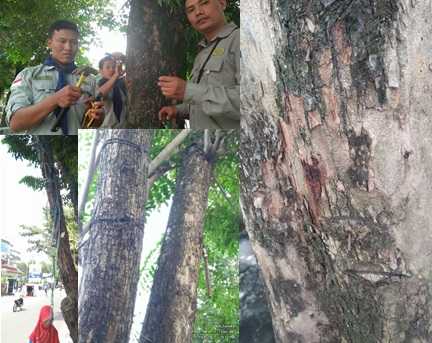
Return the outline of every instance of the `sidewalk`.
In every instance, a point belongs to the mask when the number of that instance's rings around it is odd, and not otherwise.
[[[28,343],[28,338],[35,326],[38,319],[40,308],[45,305],[50,305],[51,296],[49,292],[48,297],[44,291],[36,291],[35,297],[24,297],[24,303],[23,310],[15,313],[12,311],[13,301],[18,297],[12,296],[1,296],[1,342],[8,343]],[[69,332],[60,310],[60,302],[65,296],[64,291],[56,290],[54,296],[54,320],[53,324],[56,328],[59,334],[59,339],[61,343],[73,343],[69,336]]]

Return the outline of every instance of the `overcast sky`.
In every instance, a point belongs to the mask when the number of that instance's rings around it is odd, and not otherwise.
[[[126,34],[109,30],[105,28],[101,29],[96,28],[97,32],[97,37],[100,43],[96,43],[90,46],[87,56],[90,60],[93,66],[97,69],[99,60],[105,56],[105,53],[120,52],[126,55]],[[115,15],[126,1],[124,0],[115,0],[114,3],[116,4],[114,10]]]
[[[19,229],[20,225],[33,225],[40,226],[43,222],[43,216],[42,211],[43,207],[47,205],[47,200],[46,195],[43,191],[37,192],[25,185],[18,183],[23,177],[29,175],[38,177],[42,176],[40,170],[30,165],[25,161],[15,160],[11,154],[7,152],[8,146],[0,142],[0,159],[1,163],[0,172],[0,221],[1,237],[13,244],[13,248],[21,253],[21,258],[26,261],[30,259],[41,260],[47,259],[46,255],[27,252],[28,246],[27,239],[19,235]],[[4,136],[0,136],[1,141]]]

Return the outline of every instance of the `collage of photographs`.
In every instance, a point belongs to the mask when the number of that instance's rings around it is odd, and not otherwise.
[[[0,161],[1,343],[432,343],[432,0],[132,0],[3,0],[0,9]]]

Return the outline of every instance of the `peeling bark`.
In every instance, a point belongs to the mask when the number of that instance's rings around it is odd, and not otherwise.
[[[430,271],[432,260],[431,209],[432,150],[431,145],[432,120],[430,115],[432,82],[430,63],[432,56],[432,23],[428,15],[432,10],[432,1],[424,1],[305,1],[270,0],[247,3],[242,8],[242,77],[241,98],[243,118],[242,124],[241,169],[242,204],[247,230],[263,274],[269,297],[277,342],[429,342],[432,335],[432,275]],[[262,37],[270,37],[261,48]]]
[[[160,75],[179,75],[185,55],[183,39],[184,36],[182,22],[183,11],[180,5],[176,10],[160,6],[158,1],[150,0],[131,0],[128,30],[127,57],[127,77],[132,83],[129,95],[129,112],[127,120],[129,128],[160,128],[161,124],[158,118],[158,113],[162,106],[168,105],[157,84]]]
[[[46,181],[45,188],[48,199],[52,221],[54,226],[53,231],[53,243],[57,245],[57,261],[61,280],[64,286],[67,296],[61,301],[61,309],[72,339],[74,343],[78,342],[78,275],[71,252],[68,233],[63,210],[63,205],[60,191],[59,172],[54,163],[54,159],[49,136],[38,136],[36,140],[39,153],[39,159],[43,177]]]
[[[116,343],[128,342],[133,315],[139,272],[139,266],[144,229],[144,204],[146,197],[146,183],[149,161],[148,152],[152,136],[152,130],[110,130],[105,132],[100,154],[100,176],[90,225],[89,238],[86,242],[85,254],[82,258],[82,273],[80,273],[79,306],[79,334],[80,342],[85,343],[95,342]]]
[[[204,218],[213,165],[213,159],[209,160],[203,151],[197,145],[192,145],[183,154],[182,163],[177,180],[176,189],[170,214],[165,237],[158,262],[158,268],[154,278],[151,294],[139,342],[146,343],[188,343],[192,341],[192,337],[196,306],[199,266],[202,250],[202,241]]]

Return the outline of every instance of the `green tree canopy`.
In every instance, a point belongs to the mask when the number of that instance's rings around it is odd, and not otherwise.
[[[85,51],[93,41],[96,28],[102,26],[113,28],[117,27],[118,23],[111,9],[112,0],[70,0],[66,1],[36,0],[3,0],[0,10],[0,94],[8,88],[15,74],[26,66],[35,65],[41,63],[48,53],[46,46],[48,28],[55,20],[66,19],[77,23],[80,31],[80,50],[78,56],[78,62],[89,62],[85,57]]]
[[[72,205],[71,193],[73,192],[73,184],[75,183],[78,176],[77,165],[78,161],[77,144],[77,136],[69,136],[61,137],[51,136],[50,139],[53,149],[55,159],[58,165],[66,166],[68,173],[60,175],[61,188],[66,191],[63,195],[63,199],[68,205]],[[11,135],[3,138],[2,142],[8,146],[8,152],[18,160],[25,160],[39,168],[39,160],[34,138],[28,135],[16,136]],[[35,190],[42,190],[44,186],[44,179],[31,176],[26,176],[20,181]]]

